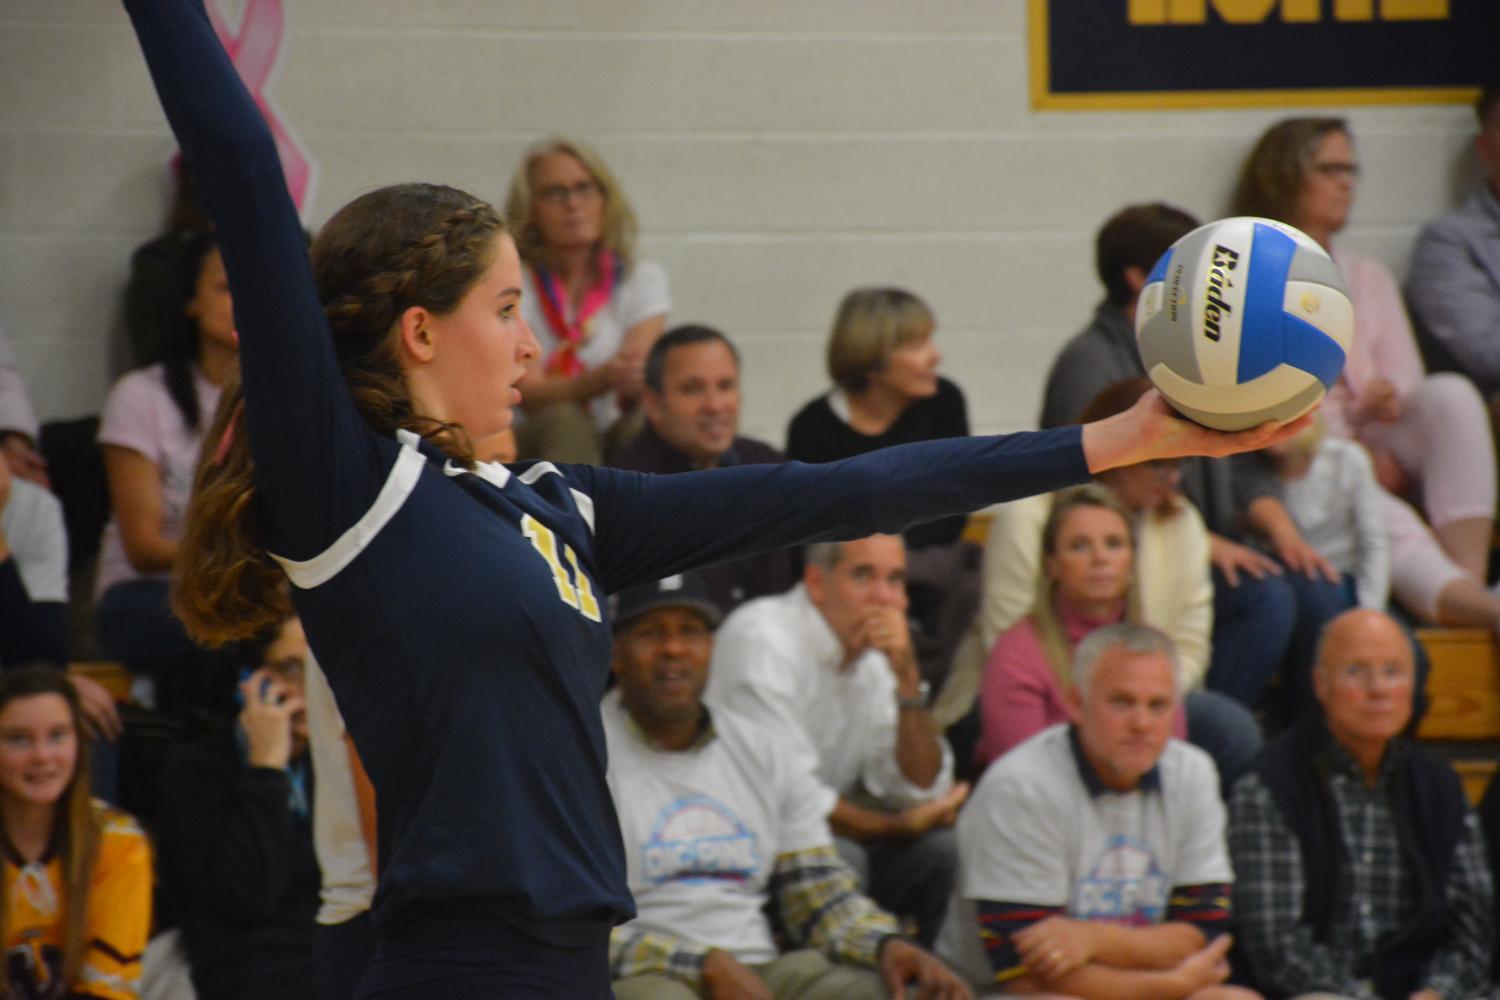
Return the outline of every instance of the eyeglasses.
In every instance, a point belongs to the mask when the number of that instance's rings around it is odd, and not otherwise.
[[[1312,164],[1311,169],[1321,175],[1330,179],[1340,179],[1357,180],[1360,174],[1360,168],[1358,164],[1350,162],[1332,161]]]
[[[1333,674],[1341,683],[1371,687],[1377,679],[1384,686],[1402,686],[1411,684],[1414,679],[1414,672],[1412,668],[1396,664],[1386,664],[1376,665],[1360,663],[1349,663],[1334,668]]]
[[[583,202],[602,196],[604,190],[597,181],[589,179],[570,186],[560,185],[550,186],[538,192],[537,199],[557,207],[566,204],[571,197]]]

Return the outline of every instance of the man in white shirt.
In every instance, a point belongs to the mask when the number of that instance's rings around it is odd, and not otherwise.
[[[879,535],[851,542],[818,544],[808,547],[803,582],[788,592],[741,605],[724,623],[717,640],[707,701],[752,718],[775,734],[819,783],[821,814],[831,823],[840,853],[860,873],[865,890],[883,907],[916,921],[918,940],[930,944],[941,922],[957,858],[951,826],[968,788],[953,783],[953,756],[929,713],[927,685],[921,678],[906,621],[905,554],[901,537]]]
[[[1078,645],[1068,701],[1075,723],[1047,728],[997,760],[987,771],[958,823],[959,877],[938,950],[975,983],[998,983],[1009,992],[1054,994],[1085,1000],[1251,1000],[1256,994],[1226,985],[1230,886],[1233,878],[1224,840],[1225,816],[1213,763],[1203,751],[1169,737],[1178,695],[1176,656],[1170,638],[1146,625],[1120,624],[1095,630]]]
[[[608,778],[624,839],[630,888],[637,905],[637,917],[612,931],[610,953],[615,994],[621,1000],[689,1000],[698,996],[819,1000],[882,1000],[919,985],[925,998],[968,998],[965,985],[932,956],[899,936],[895,920],[857,892],[852,874],[834,851],[814,778],[779,743],[733,712],[705,709],[701,700],[719,615],[702,577],[690,573],[624,591],[618,599],[613,669],[618,683],[601,707],[610,760]],[[780,954],[771,920],[792,950]]]

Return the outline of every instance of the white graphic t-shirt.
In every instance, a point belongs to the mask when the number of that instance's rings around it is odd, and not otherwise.
[[[1224,838],[1225,818],[1215,766],[1203,751],[1175,739],[1168,742],[1155,770],[1136,790],[1120,793],[1089,787],[1071,742],[1068,724],[1049,727],[1000,758],[988,769],[958,820],[959,865],[954,895],[939,941],[939,953],[977,982],[989,981],[990,970],[980,942],[974,900],[982,900],[1064,907],[1068,917],[1146,927],[1163,921],[1172,887],[1233,881]]]
[[[609,755],[608,779],[625,845],[628,883],[637,905],[635,924],[688,941],[727,950],[746,965],[772,961],[778,954],[762,909],[777,855],[832,844],[817,783],[773,739],[726,711],[713,711],[713,736],[686,751],[670,752],[649,746],[633,727],[616,691],[605,697],[602,708]]]

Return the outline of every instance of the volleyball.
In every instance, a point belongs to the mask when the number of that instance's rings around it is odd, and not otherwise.
[[[1337,266],[1316,242],[1295,228],[1265,218],[1235,217],[1206,224],[1182,237],[1157,261],[1138,299],[1136,318],[1137,347],[1148,376],[1179,414],[1206,426],[1227,431],[1242,430],[1270,420],[1289,421],[1313,409],[1338,378],[1353,340],[1354,309]]]

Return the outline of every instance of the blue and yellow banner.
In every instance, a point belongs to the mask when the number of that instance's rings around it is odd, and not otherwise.
[[[1500,77],[1500,0],[1030,0],[1029,39],[1033,106],[1042,109],[1132,109],[1395,103],[1445,103],[1472,100],[1479,85]]]

